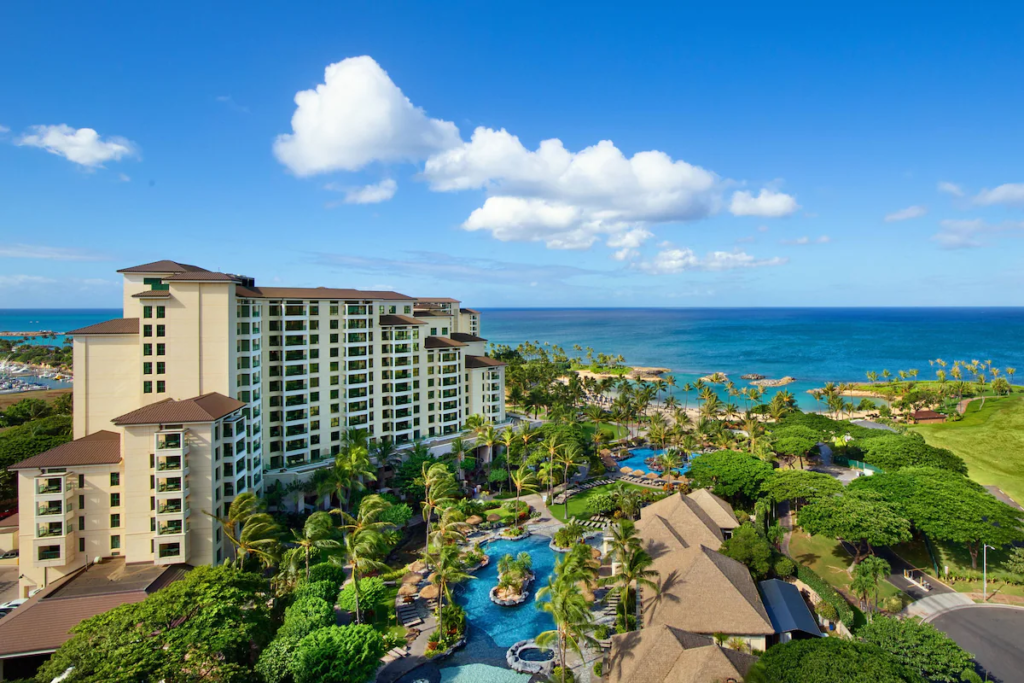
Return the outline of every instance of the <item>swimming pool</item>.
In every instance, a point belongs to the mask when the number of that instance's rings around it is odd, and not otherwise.
[[[635,470],[639,469],[646,473],[652,471],[645,462],[647,458],[656,457],[664,453],[664,449],[638,448],[630,449],[630,457],[618,462],[619,468],[627,467]],[[674,470],[678,473],[685,473],[691,468],[688,462],[681,467]]]

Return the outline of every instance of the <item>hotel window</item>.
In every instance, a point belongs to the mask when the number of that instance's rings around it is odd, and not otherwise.
[[[78,540],[78,548],[79,552],[85,552],[85,539],[81,536]]]
[[[161,380],[158,380],[156,384],[156,393],[165,393],[165,381]]]
[[[152,318],[153,310],[153,306],[143,306],[143,317],[149,319],[147,318]]]
[[[153,347],[151,343],[147,343],[143,345],[143,356],[151,356],[153,352]]]
[[[319,315],[319,306],[317,305],[310,305],[309,310],[309,314],[310,316]]]
[[[120,528],[121,524],[120,514],[115,513],[110,515],[110,528]]]
[[[156,328],[156,336],[159,337],[164,337],[165,335],[165,326],[163,325],[157,325]]]
[[[157,362],[156,365],[156,374],[165,374],[165,362]]]
[[[85,529],[85,521],[86,519],[84,515],[80,516],[79,517],[79,531],[84,531]]]
[[[157,306],[156,309],[156,318],[161,319],[165,318],[165,307],[163,306]]]
[[[144,381],[143,384],[143,392],[146,394],[152,393],[153,388],[152,387],[152,381]]]
[[[143,365],[143,374],[147,375],[152,374],[153,364],[150,362],[144,362]]]
[[[110,486],[116,486],[120,485],[120,472],[110,472]]]
[[[396,314],[397,310],[397,307],[395,306],[390,306],[388,310],[389,313],[392,314]]]
[[[431,333],[430,331],[431,336],[437,336],[437,328],[435,327],[436,328],[431,328]]]
[[[330,305],[329,310],[329,314],[332,316],[336,316],[340,314],[340,306],[338,305]]]
[[[120,493],[110,493],[110,507],[120,507]]]
[[[143,336],[146,337],[152,337],[153,335],[152,325],[144,325],[143,328]]]
[[[412,310],[412,307],[407,305],[407,306],[404,307],[404,313],[407,314],[411,314]]]
[[[165,344],[163,343],[157,343],[156,348],[156,354],[157,356],[161,356],[165,355]]]
[[[79,510],[84,510],[85,506],[85,496],[80,494],[78,498]]]
[[[121,545],[121,539],[120,535],[112,535],[110,538],[110,546],[111,550],[116,550],[120,549]]]

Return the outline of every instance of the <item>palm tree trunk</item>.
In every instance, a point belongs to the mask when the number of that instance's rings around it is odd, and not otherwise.
[[[361,612],[359,600],[358,572],[355,564],[352,564],[352,573],[353,589],[355,601],[356,624],[361,624]]]

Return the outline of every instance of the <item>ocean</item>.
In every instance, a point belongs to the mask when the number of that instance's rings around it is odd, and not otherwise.
[[[864,309],[757,308],[753,309],[482,309],[482,335],[494,343],[516,345],[525,340],[555,343],[571,351],[575,343],[599,352],[623,355],[629,365],[670,367],[680,385],[713,372],[726,372],[739,386],[741,374],[758,373],[773,379],[790,375],[798,380],[787,386],[804,409],[820,408],[806,391],[829,381],[866,381],[866,371],[919,369],[919,379],[935,378],[929,359],[992,360],[996,368],[1016,367],[1024,379],[1024,308],[886,308]],[[0,309],[0,331],[52,330],[62,332],[120,316],[120,309]]]

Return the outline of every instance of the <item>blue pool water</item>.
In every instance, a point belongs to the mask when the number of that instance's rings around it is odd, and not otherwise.
[[[544,536],[534,535],[522,541],[498,540],[485,545],[483,549],[491,558],[488,566],[475,573],[476,579],[465,582],[456,589],[457,601],[465,608],[470,626],[468,646],[482,645],[481,640],[492,646],[506,649],[521,640],[532,638],[542,632],[553,628],[553,621],[548,614],[536,608],[536,592],[544,586],[555,565],[555,554],[548,546],[550,539]],[[530,596],[526,602],[516,607],[502,607],[490,602],[489,590],[497,584],[497,564],[504,554],[518,555],[521,551],[529,553],[532,559],[534,572],[537,578],[530,586]]]
[[[655,457],[665,452],[661,449],[638,448],[630,450],[631,456],[618,462],[620,468],[628,467],[634,470],[641,469],[644,473],[652,471],[646,464],[646,458]],[[686,473],[690,467],[688,463],[675,470],[678,473]]]

